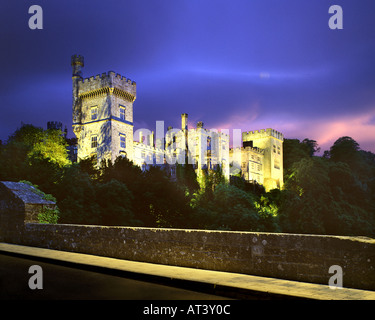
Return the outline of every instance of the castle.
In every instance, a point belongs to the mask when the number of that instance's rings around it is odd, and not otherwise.
[[[231,175],[240,174],[247,181],[262,184],[267,191],[276,188],[283,188],[283,158],[282,154],[283,136],[280,132],[270,129],[242,133],[242,147],[230,149],[230,141],[229,130],[204,129],[203,122],[198,122],[195,128],[188,128],[188,116],[185,112],[181,116],[181,128],[168,127],[164,133],[164,122],[157,122],[156,133],[147,129],[139,129],[134,132],[133,115],[133,104],[136,98],[136,83],[112,71],[83,79],[82,72],[84,65],[84,58],[78,54],[71,57],[73,93],[73,131],[77,138],[78,143],[77,156],[78,160],[94,156],[100,161],[104,159],[113,161],[119,156],[125,156],[146,171],[150,165],[167,165],[170,171],[170,176],[175,177],[175,164],[191,164],[197,169],[212,169],[219,164],[224,175],[228,180]]]

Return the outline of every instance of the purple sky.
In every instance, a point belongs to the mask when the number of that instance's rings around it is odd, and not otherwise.
[[[0,139],[4,140],[24,122],[45,128],[47,121],[60,121],[67,126],[71,137],[71,55],[76,53],[85,56],[84,78],[112,70],[137,82],[137,99],[134,104],[134,129],[145,128],[155,131],[155,121],[165,120],[165,126],[180,127],[180,113],[189,113],[189,126],[195,126],[197,121],[203,121],[206,128],[256,130],[270,127],[282,132],[286,138],[316,139],[322,150],[326,150],[341,136],[352,136],[364,150],[375,151],[375,0],[352,0],[331,2],[326,0],[303,1],[299,0],[211,0],[67,1],[7,1],[0,5],[1,24]],[[329,7],[334,4],[342,5],[344,30],[332,30],[328,27]],[[34,3],[43,8],[43,30],[30,30],[28,9]]]

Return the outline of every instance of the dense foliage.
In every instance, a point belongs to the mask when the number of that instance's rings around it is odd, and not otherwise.
[[[29,125],[24,125],[8,138],[6,143],[0,145],[0,181],[15,181],[26,180],[39,187],[42,191],[55,197],[59,210],[59,223],[114,225],[256,231],[356,235],[375,237],[375,154],[361,150],[356,141],[349,137],[341,137],[320,157],[314,155],[320,150],[315,140],[285,139],[284,144],[284,189],[265,192],[262,186],[247,183],[238,176],[226,181],[219,166],[212,170],[202,170],[197,174],[191,165],[176,165],[176,180],[172,180],[161,165],[144,172],[126,158],[119,157],[114,163],[102,163],[98,168],[92,159],[87,159],[77,164],[68,161],[67,144],[59,131],[42,129]],[[41,222],[57,222],[56,212],[41,214]]]

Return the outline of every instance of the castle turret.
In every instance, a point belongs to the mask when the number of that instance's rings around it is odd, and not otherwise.
[[[188,151],[189,153],[188,146],[188,115],[187,113],[183,113],[182,115],[181,113],[181,124],[182,128],[181,128],[184,134],[185,144],[184,148],[185,156],[185,163],[187,166],[188,162]]]
[[[81,123],[81,105],[79,97],[79,89],[78,82],[83,79],[82,78],[82,68],[84,65],[84,60],[83,56],[79,55],[73,55],[71,58],[72,73],[73,95],[73,104],[72,102],[73,110],[73,130],[75,131],[79,131],[80,127],[75,125],[77,125]]]
[[[71,65],[73,69],[72,76],[82,78],[82,67],[84,67],[84,57],[80,55],[73,55],[71,58]]]
[[[182,114],[181,115],[181,129],[183,130],[187,130],[188,128],[188,114],[184,113]]]

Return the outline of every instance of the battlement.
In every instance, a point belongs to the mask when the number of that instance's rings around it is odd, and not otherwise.
[[[252,151],[260,155],[264,155],[265,154],[265,150],[257,147],[252,147],[249,146],[245,147],[240,147],[230,148],[229,151],[230,153],[239,152],[248,151]]]
[[[79,95],[83,95],[83,94],[106,88],[115,88],[119,89],[124,92],[131,94],[135,99],[136,95],[136,82],[119,74],[112,71],[106,73],[98,74],[98,75],[80,79],[77,82],[78,87],[79,91]]]
[[[201,126],[199,122],[196,128],[192,128],[188,129],[188,131],[197,132],[204,132],[208,135],[216,134],[218,136],[225,137],[229,138],[229,133],[223,132],[221,130],[217,130],[213,128],[212,129],[208,129],[203,127],[203,123]]]
[[[76,54],[71,57],[71,65],[73,66],[75,65],[79,65],[83,67],[84,65],[84,57],[82,55],[78,55]]]
[[[131,80],[120,74],[113,71],[109,71],[106,73],[98,74],[98,75],[80,79],[79,82],[85,83],[90,82],[94,82],[100,80],[108,80],[120,82],[124,85],[126,84],[129,85],[135,86],[136,82]]]
[[[61,130],[62,131],[63,124],[61,123],[63,122],[55,121],[48,121],[47,124],[47,129]]]
[[[243,141],[247,141],[249,140],[263,138],[271,136],[282,141],[283,141],[284,137],[282,133],[275,130],[271,128],[266,128],[268,129],[263,129],[259,130],[244,132],[242,133],[242,137]]]

